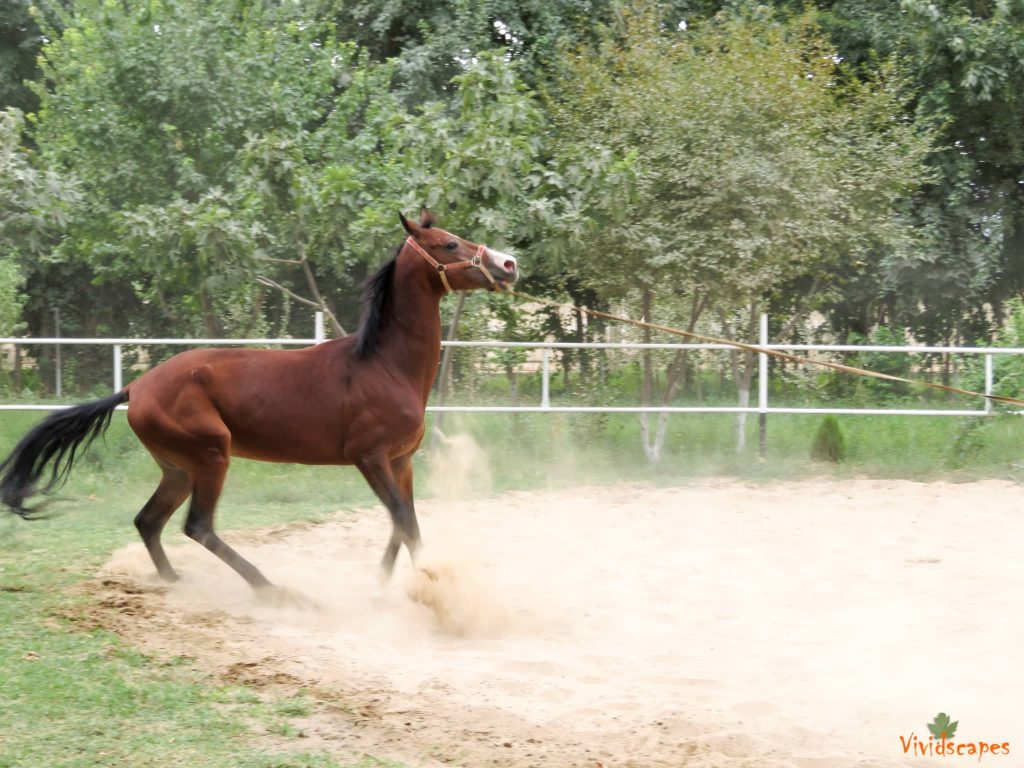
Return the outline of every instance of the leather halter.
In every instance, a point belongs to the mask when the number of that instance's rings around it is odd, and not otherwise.
[[[406,242],[432,266],[439,276],[447,293],[452,291],[446,275],[447,270],[457,270],[475,267],[481,271],[490,283],[493,289],[497,289],[497,281],[493,276],[483,265],[482,255],[486,250],[486,246],[482,244],[479,245],[475,254],[472,259],[445,264],[439,262],[417,243],[413,237],[409,236]]]

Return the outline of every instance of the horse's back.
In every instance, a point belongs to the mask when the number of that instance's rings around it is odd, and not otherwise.
[[[402,384],[373,362],[359,361],[352,353],[349,338],[309,348],[294,350],[210,349],[180,353],[130,384],[128,421],[140,439],[156,455],[176,464],[210,448],[224,454],[268,461],[314,464],[350,464],[359,456],[378,449],[399,454],[415,448],[422,437],[423,399],[418,392]]]
[[[335,441],[339,416],[324,395],[337,362],[328,351],[312,347],[299,350],[193,349],[177,355],[151,370],[130,385],[128,421],[137,435],[154,453],[192,451],[203,445],[218,445],[231,454],[270,460],[331,464],[337,459]],[[329,388],[337,393],[337,383]]]

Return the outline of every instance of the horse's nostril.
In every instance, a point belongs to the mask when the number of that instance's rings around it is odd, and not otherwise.
[[[504,267],[506,271],[511,272],[515,270],[516,264],[512,259],[504,261]]]

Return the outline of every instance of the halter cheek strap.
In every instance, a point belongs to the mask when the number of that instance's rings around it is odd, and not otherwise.
[[[483,255],[486,250],[486,246],[482,244],[479,245],[475,254],[471,259],[447,264],[439,262],[417,243],[413,237],[409,236],[406,242],[436,270],[447,293],[453,291],[446,276],[446,271],[465,269],[474,267],[480,270],[487,279],[493,288],[497,288],[497,282],[493,276],[483,265]]]

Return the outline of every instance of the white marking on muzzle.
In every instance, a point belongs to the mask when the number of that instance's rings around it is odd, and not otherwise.
[[[489,248],[486,248],[486,255],[490,262],[498,271],[506,276],[504,279],[514,278],[518,276],[518,270],[517,261],[515,257],[509,254]]]

